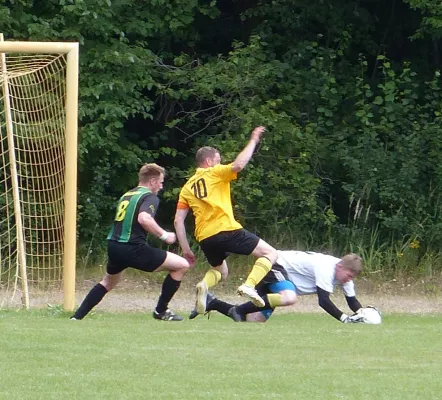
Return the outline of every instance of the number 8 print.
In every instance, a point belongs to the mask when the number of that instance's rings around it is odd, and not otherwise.
[[[129,201],[125,200],[119,204],[115,218],[115,221],[122,221],[124,218],[126,214],[126,210],[129,204]]]

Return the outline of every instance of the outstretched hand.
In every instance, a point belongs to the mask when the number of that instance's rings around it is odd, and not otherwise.
[[[253,140],[257,143],[259,142],[262,135],[265,131],[266,130],[265,127],[261,126],[258,126],[252,131],[251,138]]]
[[[189,263],[190,267],[193,267],[195,263],[196,259],[196,258],[193,252],[190,250],[191,251],[183,252],[183,256]]]
[[[354,315],[348,317],[348,319],[347,323],[364,323],[363,315],[359,313],[355,313]]]
[[[343,314],[341,317],[341,322],[346,323],[363,323],[363,315],[360,313],[358,312],[350,316]]]

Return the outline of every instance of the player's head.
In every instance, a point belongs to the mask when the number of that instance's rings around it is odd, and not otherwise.
[[[361,272],[362,268],[362,261],[361,257],[355,254],[351,253],[346,255],[341,258],[341,260],[337,263],[336,268],[335,278],[339,283],[343,284],[353,279]]]
[[[162,167],[154,163],[146,163],[140,168],[139,173],[139,185],[147,187],[153,192],[151,193],[157,194],[163,187],[164,178],[165,174],[165,169]]]
[[[205,168],[212,167],[221,163],[221,157],[219,151],[212,147],[206,146],[199,149],[196,154],[196,165],[201,168]]]

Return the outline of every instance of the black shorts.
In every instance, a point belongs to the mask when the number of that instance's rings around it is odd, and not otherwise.
[[[137,244],[121,243],[116,241],[108,240],[108,254],[107,273],[111,275],[117,274],[129,267],[148,272],[153,272],[160,266],[163,264],[167,256],[167,252],[161,249],[155,248],[146,243],[147,244]]]
[[[261,297],[265,295],[270,293],[274,293],[269,286],[278,282],[290,281],[290,280],[286,271],[283,267],[276,263],[275,263],[270,271],[266,275],[258,284],[256,287],[257,292]]]
[[[206,257],[210,265],[214,267],[221,265],[230,253],[231,254],[250,255],[258,244],[260,238],[254,234],[244,229],[239,229],[237,230],[220,232],[201,241],[200,246]]]
[[[255,288],[260,296],[263,297],[266,295],[273,293],[277,293],[282,290],[292,290],[296,292],[296,289],[294,285],[289,279],[288,275],[285,269],[280,265],[275,263],[272,268],[263,279],[258,284]],[[264,316],[267,321],[274,311],[273,307],[268,309],[260,310],[260,311]]]

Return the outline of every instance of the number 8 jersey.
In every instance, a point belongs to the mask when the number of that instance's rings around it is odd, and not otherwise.
[[[111,230],[107,236],[107,240],[128,243],[138,243],[145,244],[147,233],[138,221],[138,216],[140,212],[146,212],[154,218],[159,204],[159,198],[155,195],[147,188],[142,185],[128,191],[119,199],[115,216]]]
[[[243,228],[234,218],[231,200],[230,189],[230,182],[236,179],[237,175],[232,169],[232,164],[225,165],[220,164],[209,168],[197,168],[196,172],[186,183],[181,190],[177,206],[178,209],[191,209],[194,215],[195,221],[195,238],[200,241],[223,231],[231,231]]]

